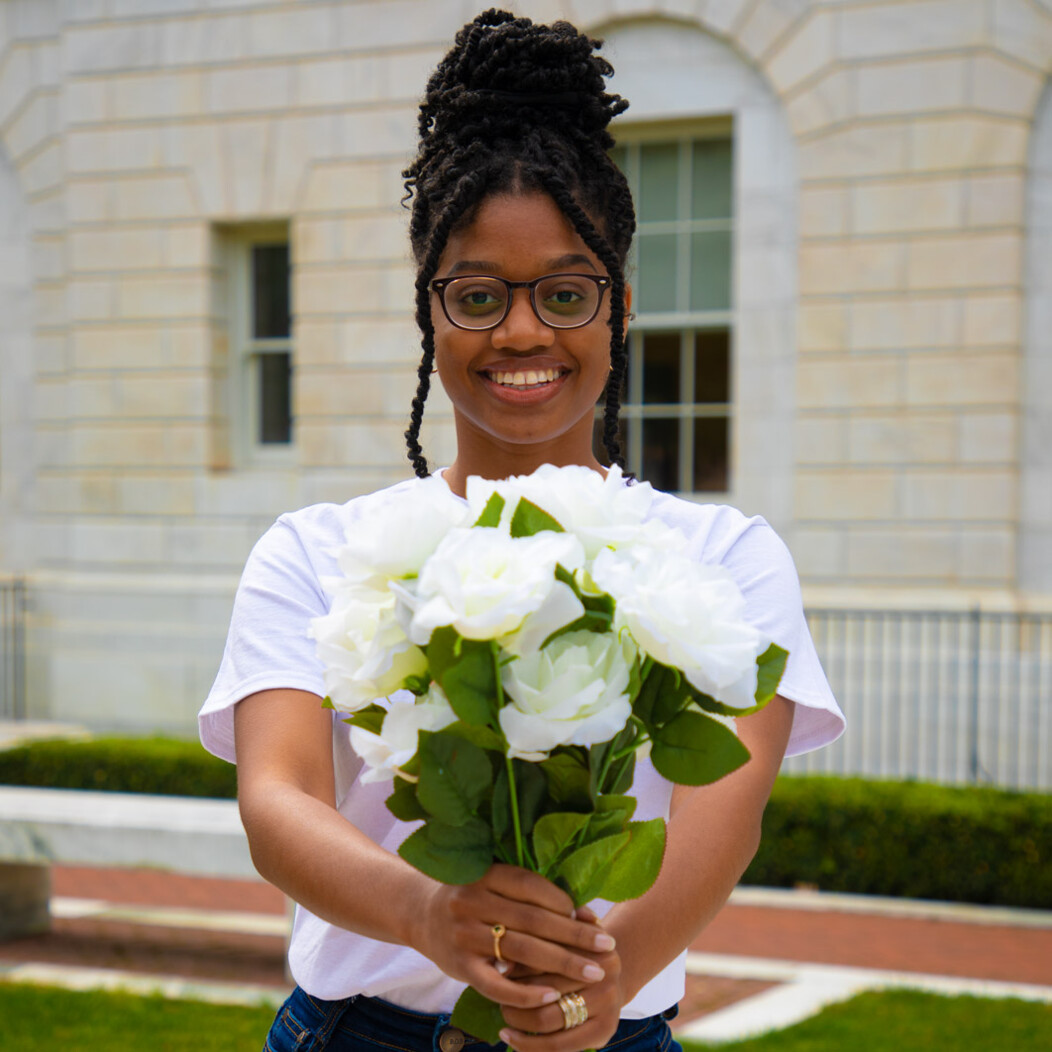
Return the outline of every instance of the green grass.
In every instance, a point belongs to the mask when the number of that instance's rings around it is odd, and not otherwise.
[[[757,1038],[719,1045],[684,1042],[685,1052],[717,1049],[721,1052],[927,1052],[966,1049],[970,1052],[1030,1052],[1042,1048],[1052,1048],[1052,1005],[1012,999],[989,999],[966,996],[946,997],[913,991],[865,992],[848,1001],[831,1006],[818,1015],[792,1027]]]
[[[83,992],[25,984],[0,982],[0,1049],[21,1052],[54,1052],[59,1049],[71,1052],[259,1052],[274,1016],[274,1009],[217,1005],[116,992]]]

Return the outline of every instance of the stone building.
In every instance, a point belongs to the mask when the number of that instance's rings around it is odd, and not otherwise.
[[[427,74],[461,24],[481,7],[457,0],[0,0],[0,572],[26,581],[26,710],[31,715],[128,728],[187,731],[217,665],[237,574],[253,541],[279,511],[317,501],[341,501],[408,475],[402,440],[418,356],[400,174],[415,141],[415,109]],[[626,437],[634,468],[668,488],[766,515],[794,550],[809,604],[882,609],[1048,609],[1052,604],[1052,10],[1049,0],[526,0],[509,6],[541,21],[564,15],[603,39],[631,108],[618,122],[619,157],[636,189],[641,221]],[[449,405],[437,394],[427,408],[424,443],[433,464],[452,454]]]

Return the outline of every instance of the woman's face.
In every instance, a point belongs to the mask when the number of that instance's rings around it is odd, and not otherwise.
[[[457,458],[446,477],[456,490],[470,474],[498,477],[531,471],[542,463],[598,465],[592,450],[593,415],[609,371],[609,290],[594,321],[577,329],[558,329],[544,324],[532,310],[528,289],[514,289],[509,314],[495,328],[472,332],[455,327],[445,316],[438,293],[431,293],[437,370],[454,409],[458,446]],[[521,282],[555,273],[607,274],[551,198],[535,192],[491,196],[481,204],[471,224],[450,236],[435,275],[436,279],[464,275],[490,275]]]

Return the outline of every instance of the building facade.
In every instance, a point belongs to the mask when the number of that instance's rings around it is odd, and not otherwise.
[[[408,476],[403,440],[419,351],[400,174],[414,146],[416,108],[428,72],[478,6],[451,0],[0,0],[0,572],[26,582],[25,714],[107,727],[188,732],[219,660],[237,574],[254,540],[281,511],[318,501],[341,501]],[[632,467],[666,488],[767,516],[792,547],[810,604],[833,607],[1029,610],[1052,608],[1052,10],[1049,0],[529,0],[508,6],[541,21],[565,16],[602,39],[617,72],[610,85],[632,103],[617,125],[618,157],[635,188],[641,223],[631,274],[638,298],[624,429]],[[425,413],[424,447],[433,464],[453,455],[450,405],[436,391]]]

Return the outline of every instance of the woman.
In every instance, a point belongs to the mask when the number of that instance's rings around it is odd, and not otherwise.
[[[653,516],[684,531],[698,560],[726,565],[746,595],[752,620],[791,653],[780,696],[739,727],[753,758],[735,773],[705,788],[672,787],[641,761],[635,783],[639,817],[668,816],[668,844],[659,879],[646,895],[610,909],[600,920],[543,877],[499,864],[473,886],[441,886],[403,862],[395,850],[410,830],[384,808],[387,785],[362,783],[345,726],[321,705],[322,675],[306,625],[328,609],[321,579],[336,572],[333,551],[347,531],[369,530],[370,510],[430,474],[418,435],[433,371],[437,373],[454,407],[458,455],[441,476],[455,497],[464,497],[467,477],[504,478],[550,464],[604,471],[593,449],[594,406],[606,391],[603,441],[609,461],[620,463],[617,408],[626,368],[624,335],[632,299],[622,271],[636,223],[625,179],[609,160],[608,122],[628,105],[603,89],[610,66],[595,54],[596,44],[564,22],[546,27],[491,10],[465,26],[430,80],[421,110],[419,155],[405,174],[412,201],[411,240],[417,264],[417,316],[424,350],[406,443],[418,479],[339,505],[320,505],[281,517],[254,549],[239,590],[223,665],[201,716],[202,739],[211,750],[238,763],[240,808],[258,870],[299,904],[289,957],[298,987],[276,1018],[265,1048],[433,1048],[486,1047],[448,1026],[448,1015],[465,982],[504,1007],[503,1040],[522,1052],[574,1052],[615,1042],[619,1048],[667,1048],[672,1042],[667,1023],[684,988],[684,949],[718,911],[757,848],[761,814],[783,755],[831,741],[843,725],[808,638],[792,561],[770,528],[735,511],[657,495]]]

